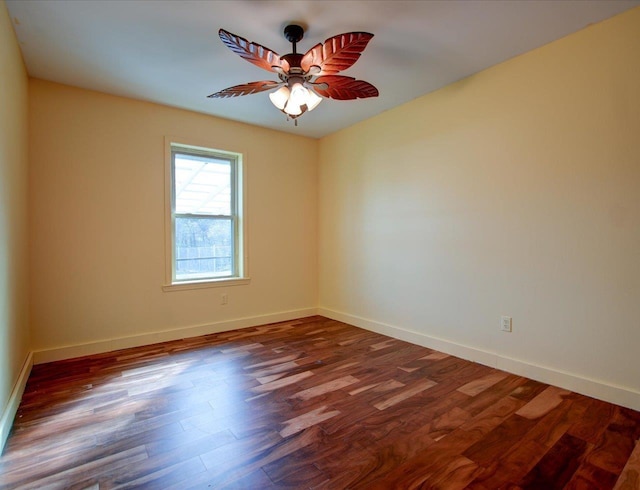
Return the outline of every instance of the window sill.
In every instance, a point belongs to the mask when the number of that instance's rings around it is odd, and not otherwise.
[[[245,285],[249,284],[251,279],[248,277],[243,278],[207,279],[209,280],[176,283],[162,286],[162,290],[166,292],[174,291],[187,290],[211,288]]]

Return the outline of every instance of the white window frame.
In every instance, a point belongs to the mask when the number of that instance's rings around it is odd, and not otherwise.
[[[250,280],[248,273],[247,238],[245,208],[246,190],[246,159],[244,151],[218,150],[217,145],[196,143],[180,138],[165,137],[165,144],[165,284],[161,287],[165,291],[231,286],[248,284]],[[231,218],[234,223],[234,274],[230,276],[199,279],[175,280],[175,259],[176,255],[175,240],[175,197],[173,163],[173,153],[175,148],[202,154],[227,158],[233,161],[232,166],[232,197],[234,201],[232,205]]]

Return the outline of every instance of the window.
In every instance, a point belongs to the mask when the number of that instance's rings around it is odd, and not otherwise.
[[[245,268],[243,253],[242,200],[242,155],[237,153],[171,143],[169,176],[170,186],[170,285],[213,285],[245,278]]]

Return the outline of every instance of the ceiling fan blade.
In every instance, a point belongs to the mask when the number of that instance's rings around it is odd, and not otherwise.
[[[376,87],[366,81],[358,80],[354,78],[340,75],[319,76],[312,84],[313,88],[319,95],[338,100],[351,100],[360,98],[377,97],[379,93]]]
[[[323,43],[318,44],[309,50],[303,57],[301,61],[301,68],[306,72],[313,66],[319,66],[321,69],[320,75],[337,73],[346,69],[353,65],[359,58],[361,52],[365,49],[373,34],[362,32],[351,32],[335,36],[328,39]]]
[[[215,93],[208,96],[210,98],[227,98],[248,95],[261,92],[275,88],[282,85],[284,82],[268,81],[258,81],[230,87]]]
[[[280,68],[285,71],[289,71],[289,63],[273,51],[261,45],[249,41],[241,37],[220,28],[219,36],[223,43],[232,51],[253,64],[268,71],[275,71],[273,67]]]

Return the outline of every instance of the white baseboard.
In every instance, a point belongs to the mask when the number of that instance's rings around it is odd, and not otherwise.
[[[455,356],[589,396],[640,411],[640,393],[628,388],[612,385],[555,369],[536,365],[473,347],[434,337],[422,333],[333,310],[321,307],[301,309],[243,318],[113,339],[36,351],[29,357],[3,416],[0,428],[0,443],[4,444],[9,431],[22,394],[19,387],[22,382],[22,391],[32,365],[122,349],[243,328],[290,320],[316,315],[320,315],[347,323],[388,336],[437,350]],[[10,419],[5,434],[6,417]],[[12,410],[12,402],[16,406]]]
[[[320,307],[317,314],[353,325],[388,336],[423,346],[511,373],[563,388],[598,399],[636,410],[640,412],[640,393],[624,387],[610,385],[574,374],[536,365],[472,347],[433,337],[425,334],[337,311]]]
[[[199,325],[118,338],[35,351],[33,355],[33,362],[37,364],[108,352],[116,350],[193,337],[226,331],[297,319],[318,314],[316,308],[301,309],[243,318]]]
[[[2,453],[12,427],[14,419],[16,414],[30,374],[33,366],[33,356],[31,351],[27,356],[10,396],[6,407],[4,410],[0,419],[0,455]]]

